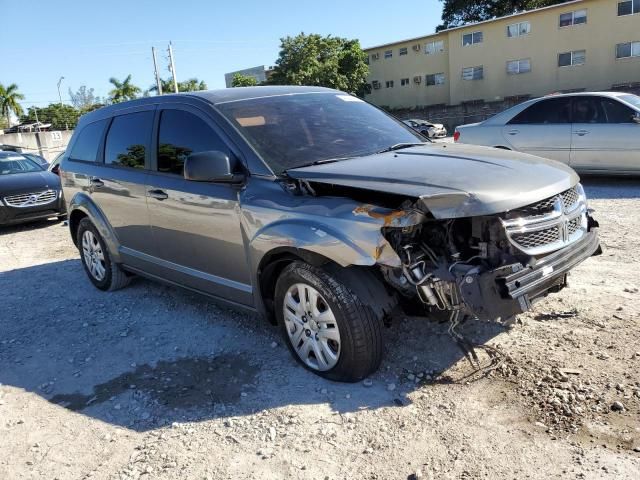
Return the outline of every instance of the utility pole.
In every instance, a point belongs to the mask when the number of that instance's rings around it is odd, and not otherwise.
[[[178,87],[175,67],[173,54],[172,50],[172,46],[171,42],[169,42],[168,51],[170,63],[170,67],[172,75],[174,88],[174,92],[178,94]]]
[[[57,83],[57,87],[58,89],[60,106],[62,107],[63,104],[61,95],[60,86],[65,77],[63,76],[61,76]],[[68,123],[66,119],[65,120],[65,130],[68,130]]]
[[[155,47],[152,47],[152,54],[155,74],[157,86],[157,93],[158,95],[162,95],[162,86],[159,75],[157,65],[156,54]]]

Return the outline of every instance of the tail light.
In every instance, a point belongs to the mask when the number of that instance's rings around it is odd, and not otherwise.
[[[460,133],[457,129],[454,133],[453,137],[454,141],[454,142],[458,142],[458,141],[460,137]]]

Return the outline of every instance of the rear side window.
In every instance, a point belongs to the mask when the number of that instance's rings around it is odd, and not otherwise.
[[[150,141],[154,111],[146,111],[118,116],[114,117],[107,135],[105,147],[105,164],[109,164],[141,169],[145,168],[145,162],[146,154]]]
[[[107,123],[107,119],[88,124],[80,131],[69,156],[70,159],[74,160],[92,162],[96,162],[99,148],[103,133]]]
[[[570,107],[571,103],[568,98],[559,98],[555,99],[544,100],[536,103],[521,112],[508,123],[510,124],[559,124],[570,123]]]
[[[184,110],[162,110],[160,121],[158,140],[158,172],[183,175],[184,163],[187,157],[193,153],[215,150],[229,154],[229,150],[221,139],[202,119]]]

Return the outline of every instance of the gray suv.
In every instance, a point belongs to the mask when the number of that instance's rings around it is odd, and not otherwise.
[[[332,380],[357,381],[375,371],[381,362],[385,328],[398,311],[422,312],[423,316],[443,318],[455,324],[467,318],[503,322],[529,309],[536,300],[565,287],[568,270],[600,251],[597,230],[576,172],[563,164],[523,154],[480,147],[430,143],[384,112],[347,93],[316,87],[251,87],[144,98],[103,108],[83,116],[61,161],[60,174],[68,206],[70,231],[90,280],[100,290],[123,288],[137,274],[196,291],[263,315],[280,328],[293,355],[307,368]]]

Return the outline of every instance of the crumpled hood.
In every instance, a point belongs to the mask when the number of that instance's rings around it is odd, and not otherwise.
[[[49,188],[57,190],[61,190],[59,176],[47,171],[32,172],[4,175],[0,175],[0,196],[21,193],[27,193],[39,191]]]
[[[552,196],[570,188],[578,182],[579,177],[572,169],[561,163],[522,153],[479,146],[436,143],[325,164],[287,170],[288,175],[293,178],[314,182],[325,183],[396,194],[420,199],[433,216],[440,219],[494,214],[518,208]],[[370,203],[375,203],[374,195]]]

